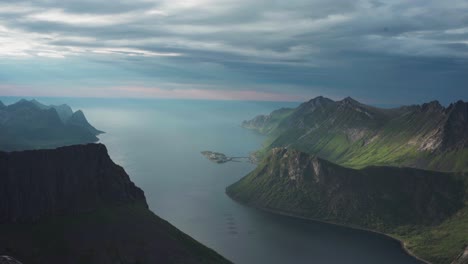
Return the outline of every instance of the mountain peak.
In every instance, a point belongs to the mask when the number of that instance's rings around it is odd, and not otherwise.
[[[73,115],[75,115],[81,117],[85,117],[85,116],[82,110],[78,110],[74,112]]]
[[[338,102],[345,104],[354,105],[356,105],[361,103],[349,96],[345,98]]]
[[[439,101],[435,100],[431,101],[427,103],[424,103],[421,107],[422,110],[425,111],[435,111],[444,110],[445,108],[441,105]]]
[[[8,106],[9,107],[14,109],[19,108],[25,107],[26,108],[39,108],[38,105],[37,105],[31,101],[29,101],[25,99],[21,99],[15,103]]]
[[[323,96],[318,96],[316,97],[311,99],[307,102],[319,102],[328,101],[332,101],[332,100]]]
[[[334,103],[334,101],[328,98],[322,96],[318,96],[318,97],[313,98],[308,101],[302,105],[311,106],[321,106],[325,104],[332,103]]]
[[[3,108],[5,108],[6,107],[4,103],[1,101],[0,102],[0,109]]]
[[[38,108],[43,109],[48,109],[49,107],[43,104],[35,99],[33,99],[29,101],[31,103],[37,106]]]
[[[90,124],[89,123],[84,114],[81,110],[77,110],[77,111],[73,113],[69,119],[67,120],[67,124],[81,127],[86,129],[90,132],[95,135],[98,135],[104,133],[103,131],[98,130],[95,128]]]

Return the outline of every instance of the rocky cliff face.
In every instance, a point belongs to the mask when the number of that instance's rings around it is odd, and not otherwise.
[[[454,264],[467,264],[468,262],[468,245],[461,254],[460,252],[460,255],[451,263]]]
[[[55,150],[40,150],[20,152],[0,152],[0,213],[0,223],[17,222],[31,222],[47,216],[71,214],[77,214],[94,210],[105,205],[132,203],[146,204],[143,191],[134,185],[121,167],[113,163],[109,157],[105,146],[101,144],[92,144],[59,148]]]
[[[64,147],[52,150],[34,150],[18,152],[0,152],[0,255],[12,256],[23,263],[34,264],[52,263],[86,264],[185,263],[193,264],[204,263],[230,263],[226,259],[197,242],[154,214],[149,210],[142,190],[133,184],[123,169],[111,161],[104,145],[98,144],[83,145]]]
[[[447,117],[443,127],[442,140],[441,139],[443,148],[462,149],[468,146],[468,102],[459,101],[455,103],[450,105],[445,111]]]

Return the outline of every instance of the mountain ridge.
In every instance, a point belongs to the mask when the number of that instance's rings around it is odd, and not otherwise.
[[[388,109],[365,105],[351,98],[336,101],[320,96],[303,103],[296,108],[277,110],[268,115],[262,115],[242,123],[243,127],[254,130],[268,136],[264,149],[257,152],[260,157],[273,148],[289,146],[311,154],[318,155],[326,159],[344,166],[355,168],[362,168],[369,165],[407,166],[418,168],[446,171],[468,171],[468,103],[461,100],[444,107],[438,101],[434,101],[420,105],[405,106]]]
[[[98,142],[97,136],[103,132],[96,129],[89,123],[81,110],[74,112],[68,105],[46,106],[35,100],[30,101],[22,99],[17,102],[0,108],[0,150],[8,151],[45,148],[53,148],[68,145],[80,144]]]

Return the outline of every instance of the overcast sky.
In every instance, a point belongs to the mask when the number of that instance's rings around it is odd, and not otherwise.
[[[286,1],[266,0],[125,0],[121,1],[97,0],[58,0],[12,1],[0,0],[0,95],[49,96],[136,97],[303,101],[315,96],[322,95],[337,99],[350,96],[367,103],[382,104],[396,104],[419,103],[434,99],[446,104],[459,99],[468,100],[468,0],[394,0],[390,1],[370,0],[290,0]]]

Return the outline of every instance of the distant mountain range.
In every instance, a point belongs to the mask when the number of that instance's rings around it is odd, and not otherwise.
[[[7,151],[47,148],[53,148],[68,145],[90,143],[98,141],[97,135],[103,133],[92,126],[87,120],[83,112],[79,110],[74,113],[69,105],[45,105],[35,100],[28,101],[23,99],[15,103],[7,106],[0,102],[0,150]]]
[[[392,109],[384,109],[362,104],[348,97],[340,101],[335,101],[322,97],[317,97],[293,109],[280,109],[242,123],[243,127],[257,131],[268,136],[263,148],[256,153],[261,161],[255,170],[226,189],[227,195],[240,202],[274,212],[382,232],[403,241],[405,247],[418,256],[433,263],[468,263],[468,103],[460,101],[444,107],[435,101],[421,105],[405,106]]]
[[[26,264],[61,263],[75,264],[84,263],[114,264],[159,263],[217,264],[231,263],[212,250],[202,245],[152,213],[148,208],[143,191],[134,185],[122,167],[114,164],[110,158],[104,145],[98,144],[89,144],[59,148],[52,150],[34,150],[15,152],[0,152],[0,256],[5,255],[10,256]],[[3,258],[6,262],[10,258]]]
[[[273,148],[287,146],[321,157],[347,167],[360,168],[370,165],[401,166],[448,171],[468,171],[468,102],[459,101],[444,107],[435,101],[421,105],[402,106],[398,108],[388,109],[378,108],[360,103],[349,97],[337,102],[323,97],[317,97],[293,109],[283,109],[277,110],[268,115],[258,116],[251,120],[243,122],[243,126],[269,136],[264,149],[258,152],[260,156],[264,155]]]

